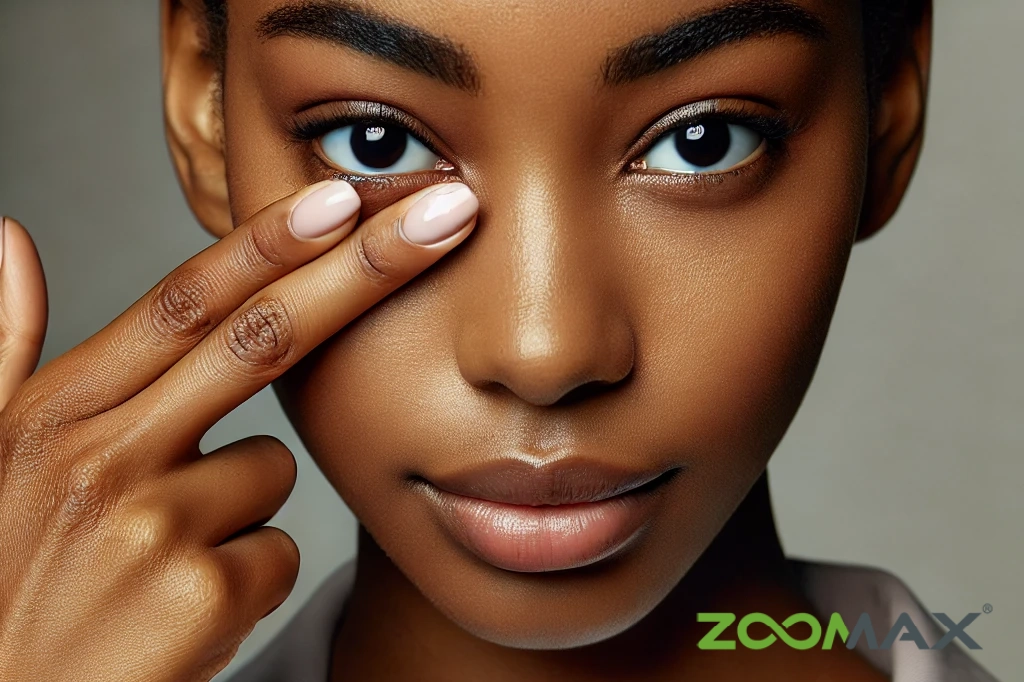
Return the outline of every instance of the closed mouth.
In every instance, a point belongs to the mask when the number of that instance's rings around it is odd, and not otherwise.
[[[477,557],[498,568],[521,572],[540,572],[572,569],[598,562],[620,552],[639,536],[652,516],[660,492],[682,469],[678,467],[646,472],[633,472],[573,458],[542,467],[535,467],[518,460],[500,460],[475,469],[436,479],[417,477],[414,481],[430,500],[451,537]]]

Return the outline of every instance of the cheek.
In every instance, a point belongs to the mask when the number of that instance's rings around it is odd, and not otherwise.
[[[470,389],[462,382],[452,354],[448,306],[445,297],[435,294],[443,268],[437,267],[405,286],[400,293],[382,302],[315,351],[278,382],[278,393],[291,421],[322,470],[362,522],[392,508],[397,489],[426,454],[453,448],[455,458],[465,453],[454,441],[445,444],[444,435],[473,417],[473,402],[461,398]]]
[[[662,398],[650,407],[687,437],[682,441],[699,443],[699,450],[719,462],[749,456],[762,466],[787,427],[811,379],[827,331],[849,253],[852,215],[830,215],[808,210],[804,211],[753,209],[749,215],[736,215],[730,224],[711,226],[716,235],[701,234],[697,248],[691,239],[667,241],[643,256],[648,270],[631,282],[639,291],[663,292],[659,295],[634,295],[638,337],[645,340],[638,350],[637,379]],[[764,216],[787,216],[776,221]]]
[[[638,340],[636,374],[641,395],[659,396],[643,405],[651,422],[668,425],[667,439],[691,446],[701,461],[724,477],[735,476],[739,465],[749,466],[747,477],[759,475],[791,421],[813,375],[826,336],[851,249],[860,208],[859,175],[856,148],[848,148],[842,154],[820,158],[820,168],[782,168],[769,190],[740,208],[711,215],[690,214],[681,219],[679,211],[667,206],[647,206],[645,221],[655,235],[633,241],[630,247],[636,254],[628,280]]]

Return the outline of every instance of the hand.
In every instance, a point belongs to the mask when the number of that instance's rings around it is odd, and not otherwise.
[[[462,242],[475,226],[477,199],[461,183],[426,189],[377,213],[356,229],[359,198],[346,182],[326,182],[305,189],[264,209],[229,235],[180,266],[106,328],[33,374],[45,329],[46,297],[39,260],[24,228],[8,218],[0,229],[0,652],[0,678],[3,682],[137,680],[149,682],[208,680],[226,665],[257,621],[279,606],[293,587],[300,559],[293,541],[280,530],[262,525],[282,506],[295,482],[294,458],[280,442],[270,437],[247,438],[202,457],[198,443],[205,432],[225,415],[286,371],[308,352]]]

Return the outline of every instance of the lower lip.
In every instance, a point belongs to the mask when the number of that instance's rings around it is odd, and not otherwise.
[[[628,546],[642,531],[652,515],[656,492],[650,491],[621,495],[597,502],[550,506],[529,506],[505,504],[453,494],[433,488],[431,497],[438,503],[446,525],[456,538],[475,555],[498,568],[520,572],[541,572],[571,569],[595,563],[616,554]]]

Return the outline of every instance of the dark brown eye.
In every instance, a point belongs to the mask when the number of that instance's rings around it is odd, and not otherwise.
[[[732,137],[727,123],[720,121],[711,121],[703,123],[676,131],[673,136],[677,152],[685,161],[699,168],[711,167],[723,160],[728,153],[732,144]]]
[[[407,173],[435,169],[439,158],[405,128],[384,121],[349,125],[333,130],[320,138],[320,146],[324,155],[331,164],[344,171],[363,175]]]
[[[660,138],[642,160],[647,170],[657,170],[688,174],[702,174],[726,171],[745,165],[757,158],[766,146],[766,140],[762,135],[745,126],[714,119],[709,119],[671,131]]]
[[[350,144],[355,158],[361,163],[368,167],[378,169],[385,169],[397,163],[407,149],[409,136],[407,132],[395,126],[371,125],[358,125],[353,127]]]

